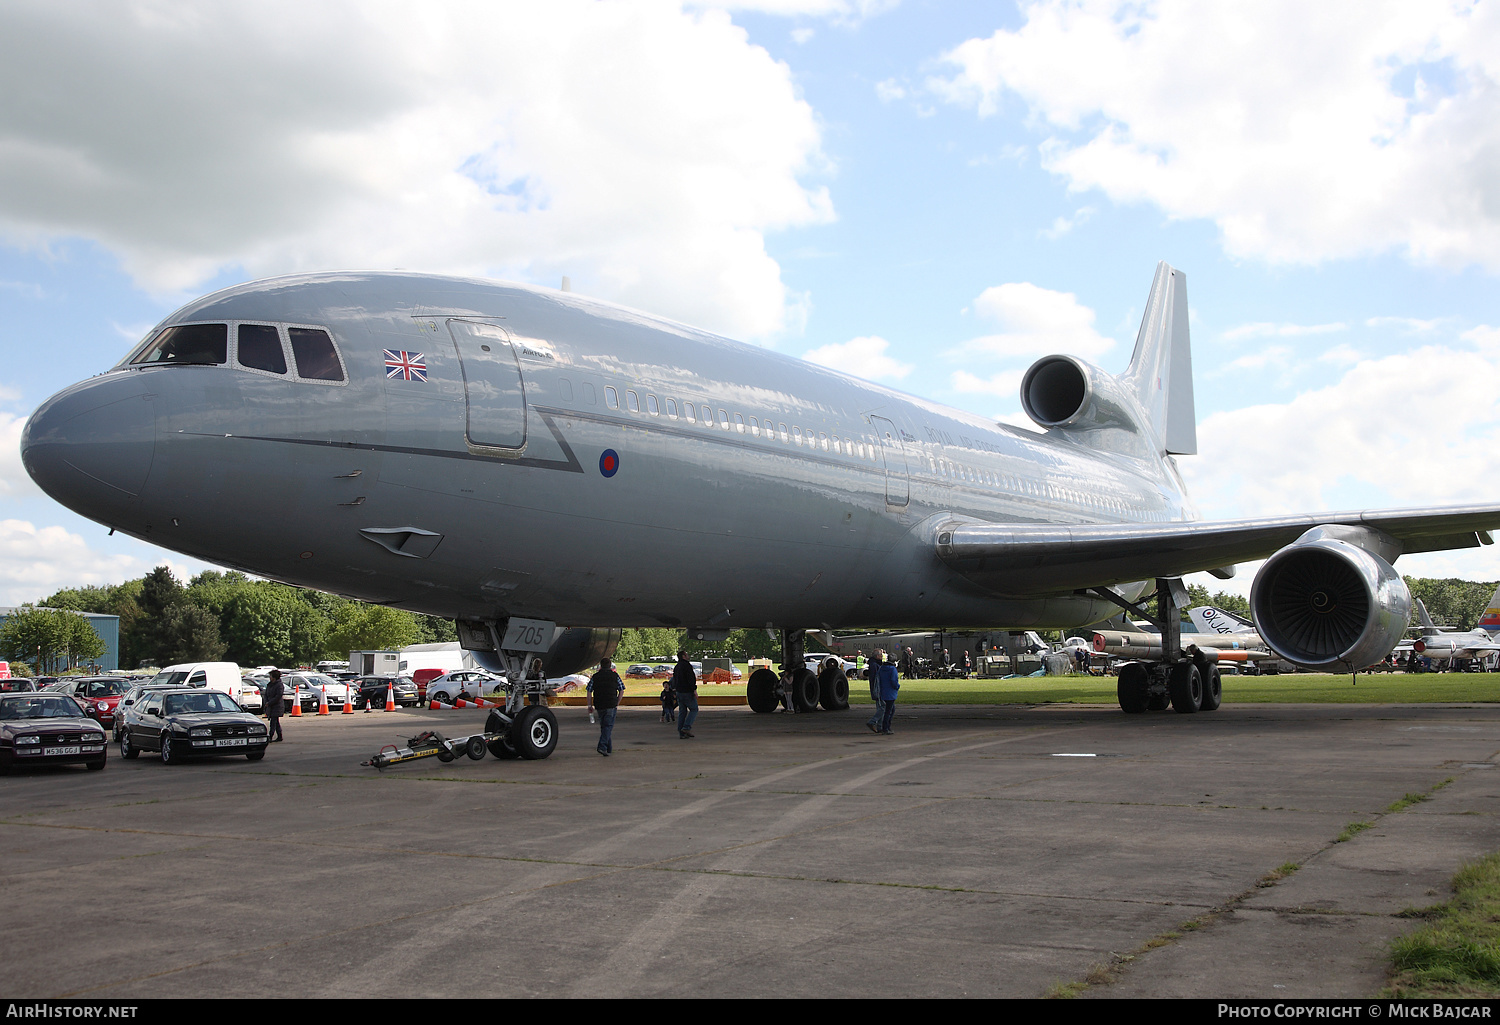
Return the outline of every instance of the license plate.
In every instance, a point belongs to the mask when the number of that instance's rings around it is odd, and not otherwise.
[[[75,745],[69,746],[45,748],[43,752],[44,756],[76,755],[82,753],[82,746]]]
[[[223,747],[246,746],[247,742],[246,738],[230,738],[226,739],[220,739],[216,741],[218,747]]]

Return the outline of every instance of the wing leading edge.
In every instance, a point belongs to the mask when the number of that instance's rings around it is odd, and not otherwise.
[[[959,574],[993,593],[1016,596],[1039,596],[1156,577],[1174,577],[1268,557],[1315,527],[1332,525],[1373,528],[1393,538],[1402,554],[1476,547],[1493,543],[1489,531],[1500,530],[1500,508],[1489,506],[1458,506],[1420,509],[1352,512],[1219,521],[1158,524],[1009,524],[953,522],[936,531],[937,558]]]

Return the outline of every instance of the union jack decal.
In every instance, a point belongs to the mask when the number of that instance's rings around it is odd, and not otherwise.
[[[398,378],[423,382],[427,381],[425,358],[422,352],[383,350],[388,379]]]

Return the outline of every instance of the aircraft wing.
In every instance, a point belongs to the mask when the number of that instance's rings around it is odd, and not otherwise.
[[[935,554],[949,567],[980,586],[997,593],[1020,596],[1064,593],[1083,588],[1165,576],[1172,577],[1265,558],[1298,539],[1305,531],[1321,525],[1365,526],[1377,529],[1398,540],[1404,553],[1458,549],[1494,543],[1488,531],[1500,529],[1500,506],[1457,506],[1421,509],[1353,512],[1233,520],[1137,524],[1043,524],[955,523],[938,529]]]

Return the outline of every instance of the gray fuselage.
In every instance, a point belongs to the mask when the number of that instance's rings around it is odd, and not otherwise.
[[[1103,601],[1071,594],[1034,598],[1024,586],[980,590],[934,558],[933,524],[957,519],[998,523],[1151,523],[1193,518],[1171,457],[1099,448],[1086,437],[1006,427],[796,359],[569,293],[481,281],[394,273],[300,275],[229,288],[186,306],[159,325],[225,323],[230,344],[223,365],[132,365],[128,362],[52,397],[33,417],[22,445],[29,472],[57,500],[100,523],[188,555],[270,578],[434,615],[478,619],[532,617],[574,626],[1070,627],[1096,622],[1117,610]],[[289,328],[325,329],[337,345],[342,381],[298,379]],[[291,370],[282,374],[238,366],[237,329],[242,325],[277,325]],[[389,371],[387,350],[421,365],[426,371]]]

